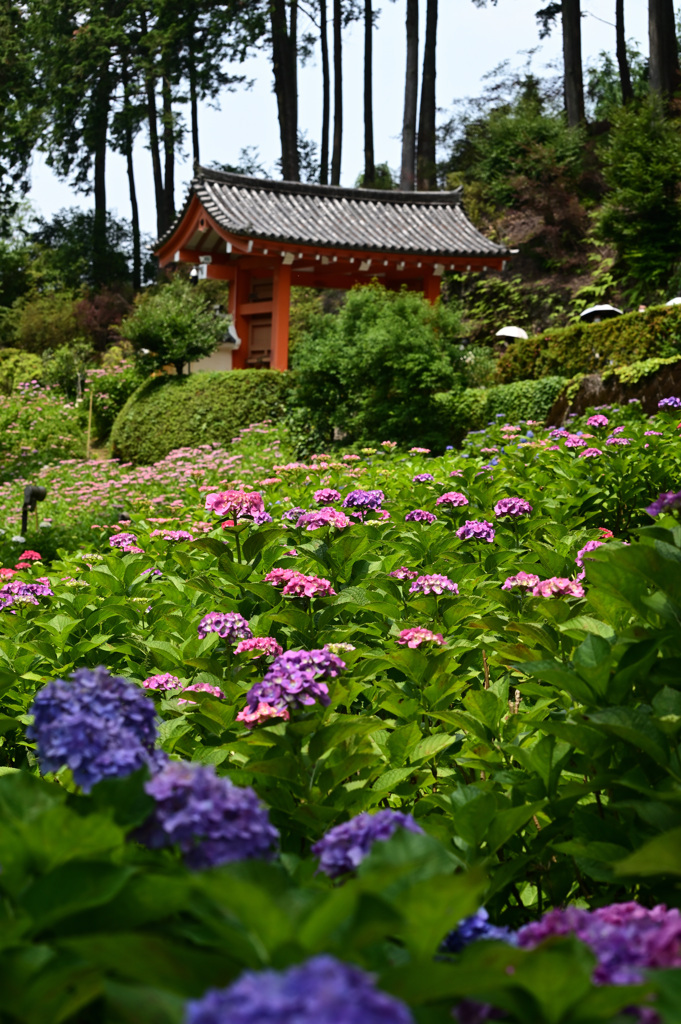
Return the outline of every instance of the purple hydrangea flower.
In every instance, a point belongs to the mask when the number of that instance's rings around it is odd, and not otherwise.
[[[123,549],[137,544],[137,536],[131,533],[120,533],[111,536],[109,539],[109,543],[112,548],[119,548]]]
[[[297,521],[306,511],[303,507],[294,507],[282,513],[282,519],[288,521]]]
[[[87,792],[102,779],[127,776],[148,763],[158,763],[162,753],[154,750],[156,735],[156,720],[154,704],[138,687],[110,674],[106,668],[101,666],[94,669],[80,669],[73,672],[69,681],[58,679],[48,684],[36,694],[31,710],[35,721],[27,730],[28,738],[36,741],[42,772],[55,772],[65,765],[71,769],[75,782]]]
[[[506,927],[492,925],[489,921],[489,914],[485,908],[480,908],[476,913],[462,920],[454,931],[449,933],[442,945],[442,951],[453,953],[459,953],[472,942],[483,940],[489,940],[504,941],[510,944],[515,944],[515,934]]]
[[[437,517],[428,511],[420,509],[415,509],[405,514],[405,522],[424,522],[428,524],[431,524],[436,521]]]
[[[323,488],[314,492],[314,500],[321,506],[330,505],[341,500],[342,494],[334,488]]]
[[[583,548],[579,550],[575,559],[576,564],[581,568],[583,568],[583,559],[584,555],[602,546],[604,542],[600,540],[590,540],[585,544]]]
[[[411,585],[409,589],[410,593],[434,594],[439,595],[445,592],[450,592],[455,594],[459,594],[458,585],[446,576],[441,574],[425,574],[417,577]]]
[[[471,539],[491,543],[495,540],[495,531],[492,524],[484,520],[466,520],[463,526],[459,527],[456,532],[457,537],[463,540]]]
[[[681,408],[681,398],[679,397],[674,396],[661,399],[658,403],[658,409],[670,409],[672,410]]]
[[[421,473],[423,474],[418,474],[413,477],[412,480],[413,483],[424,483],[434,481],[435,478],[433,474],[429,473]]]
[[[210,990],[199,1000],[189,1000],[184,1024],[413,1024],[413,1018],[406,1005],[394,997],[376,988],[374,978],[356,966],[343,963],[328,955],[320,955],[282,971],[267,970],[245,972],[227,988]]]
[[[646,508],[646,511],[650,516],[655,517],[665,511],[670,511],[676,509],[681,509],[681,491],[679,492],[662,492],[659,496],[653,503]]]
[[[325,506],[316,511],[309,512],[302,514],[296,523],[297,528],[303,527],[309,531],[314,530],[329,525],[341,529],[345,528],[351,525],[351,520],[342,512],[332,506]]]
[[[632,443],[630,439],[619,436],[609,436],[606,440],[606,445],[612,445],[627,446]]]
[[[607,417],[601,414],[596,414],[588,418],[586,422],[588,427],[604,427],[608,425],[609,421]]]
[[[39,581],[35,583],[28,583],[15,579],[4,584],[0,589],[0,610],[16,605],[29,604],[36,606],[40,604],[38,597],[54,596],[48,582]]]
[[[381,490],[369,490],[369,491],[358,489],[348,493],[343,502],[343,508],[355,508],[363,510],[379,510],[385,498],[385,493]]]
[[[519,497],[511,497],[499,500],[494,507],[496,517],[511,516],[515,518],[529,514],[533,511],[533,507],[526,500]]]
[[[204,639],[209,633],[216,633],[229,643],[236,643],[242,639],[250,639],[254,636],[247,621],[241,614],[234,612],[223,613],[215,611],[204,616],[198,626],[198,639]]]
[[[354,871],[369,852],[374,842],[388,840],[400,827],[415,833],[422,833],[422,829],[416,823],[411,815],[385,808],[373,814],[363,812],[331,829],[316,843],[312,846],[312,853],[319,858],[319,870],[332,878]]]
[[[171,762],[145,784],[145,790],[157,802],[152,816],[137,833],[137,838],[153,849],[178,845],[189,867],[196,869],[212,867],[232,861],[251,859],[269,859],[278,847],[279,833],[270,823],[267,811],[253,789],[234,785],[229,778],[216,775],[214,766],[183,762]]]
[[[248,706],[252,712],[262,703],[281,709],[313,705],[317,702],[326,707],[331,702],[326,681],[335,678],[346,666],[341,659],[326,648],[307,651],[287,651],[275,659],[263,679],[252,686],[247,695]]]
[[[461,507],[469,504],[468,500],[465,495],[459,492],[445,492],[436,499],[436,506],[443,505],[453,507]]]

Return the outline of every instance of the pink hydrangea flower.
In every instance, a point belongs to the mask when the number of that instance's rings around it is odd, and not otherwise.
[[[409,453],[416,454],[429,454],[431,450],[429,448],[419,447],[413,447],[409,449]]]
[[[167,672],[166,674],[156,675],[147,678],[142,682],[143,687],[156,690],[170,690],[180,688],[182,684],[179,678]]]
[[[399,637],[396,642],[400,645],[412,648],[417,648],[423,644],[428,643],[433,643],[441,647],[444,643],[444,638],[442,634],[436,633],[424,627],[413,627],[401,631]]]
[[[219,687],[210,685],[209,683],[203,682],[197,682],[185,688],[183,692],[192,691],[206,692],[217,698],[224,699],[224,693]],[[186,699],[180,698],[178,701],[178,705],[182,705],[189,704],[194,705],[196,702]]]
[[[312,575],[307,575],[300,573],[295,573],[283,587],[282,594],[286,596],[311,598],[317,596],[335,596],[336,593],[329,580]]]
[[[244,516],[253,516],[258,513],[264,512],[264,502],[262,496],[259,492],[247,492],[239,490],[229,490],[222,492],[213,492],[206,495],[205,504],[206,510],[215,512],[220,517],[229,515],[237,519]]]
[[[164,541],[193,541],[194,539],[193,535],[187,531],[181,530],[159,530],[157,529],[150,532],[150,537],[160,536]]]
[[[11,578],[15,574],[15,570],[10,568],[0,568],[0,578]]]
[[[390,571],[388,575],[399,580],[413,580],[418,576],[418,572],[410,569],[404,566],[402,566],[397,569]]]
[[[273,637],[257,637],[255,638],[241,640],[236,647],[234,653],[237,654],[255,651],[259,652],[254,657],[271,656],[276,657],[283,654],[283,649]]]
[[[287,708],[278,708],[266,703],[260,702],[254,711],[251,711],[248,706],[241,711],[236,717],[236,721],[243,722],[249,730],[271,719],[278,719],[290,720],[290,714]]]
[[[609,422],[608,418],[604,415],[600,414],[596,414],[588,418],[586,422],[588,426],[598,428],[607,426]]]
[[[663,436],[663,433],[659,431],[652,430],[648,430],[644,432],[644,436]]]
[[[409,589],[410,593],[422,593],[426,595],[431,594],[441,595],[446,592],[450,592],[455,594],[459,594],[458,585],[452,581],[446,575],[438,574],[427,574],[418,577],[411,585]]]
[[[529,514],[533,511],[533,507],[526,500],[519,497],[508,497],[500,500],[494,507],[494,512],[497,517],[501,517],[509,515],[513,517],[518,517]]]
[[[290,579],[298,574],[297,570],[286,568],[275,567],[264,577],[263,581],[271,584],[274,586],[282,586],[290,580]]]
[[[584,597],[584,589],[580,582],[565,578],[557,577],[553,577],[536,584],[532,591],[533,596],[544,597],[574,597],[579,598]]]
[[[389,441],[381,441],[381,445],[386,451],[390,451],[394,450],[397,446],[397,442]]]
[[[309,531],[315,530],[327,525],[333,526],[338,529],[342,529],[351,525],[351,520],[342,512],[332,506],[324,506],[320,510],[305,513],[299,517],[296,523],[297,529],[302,527]]]
[[[618,436],[611,436],[606,439],[606,444],[611,445],[615,445],[626,446],[632,444],[630,439]]]
[[[463,471],[459,469],[455,469],[450,471],[449,476],[452,477],[460,477],[463,475]]]
[[[495,540],[495,531],[493,525],[485,520],[466,520],[464,524],[456,530],[456,536],[463,540],[469,540],[469,539],[491,543]]]
[[[533,588],[540,582],[540,577],[534,574],[521,571],[515,575],[507,577],[501,588],[503,590],[509,591],[517,587],[528,589]]]
[[[579,458],[588,458],[603,455],[602,451],[596,448],[589,447],[584,450],[580,453]]]
[[[465,495],[459,492],[445,492],[436,499],[435,505],[447,505],[453,507],[462,507],[469,504],[468,500]]]
[[[41,561],[42,557],[40,553],[30,549],[23,552],[19,557],[21,561]]]
[[[583,567],[583,556],[588,553],[602,546],[604,542],[601,540],[590,540],[585,544],[583,548],[579,550],[575,559],[576,564],[581,568]]]
[[[316,503],[325,507],[341,500],[342,496],[336,489],[330,488],[322,488],[314,492],[314,499]]]

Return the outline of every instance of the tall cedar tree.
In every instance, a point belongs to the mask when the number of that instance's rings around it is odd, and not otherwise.
[[[330,72],[328,38],[328,13],[327,0],[319,0],[320,36],[322,71],[322,119],[321,142],[320,171],[320,183],[326,185],[329,177],[329,147],[330,125]]]
[[[583,122],[585,116],[582,59],[581,58],[581,17],[580,0],[554,0],[535,13],[540,26],[540,39],[549,36],[559,14],[561,18],[563,41],[564,87],[564,99],[567,118],[569,126],[575,126]]]
[[[372,0],[365,0],[364,22],[365,32],[364,90],[364,151],[365,155],[364,178],[364,187],[372,187],[375,183],[376,174],[375,169],[373,120],[373,100],[372,91],[373,69],[373,38],[374,14],[372,6]]]
[[[650,86],[652,91],[663,96],[671,97],[679,84],[679,68],[673,0],[649,0],[649,41],[650,63]]]
[[[417,186],[419,190],[433,190],[436,186],[436,56],[438,0],[427,0],[426,23],[422,78],[417,151]]]
[[[342,68],[342,44],[343,10],[342,0],[333,0],[333,52],[334,74],[334,122],[331,179],[331,184],[336,185],[340,183],[343,124]]]
[[[624,15],[624,0],[616,0],[616,53],[618,64],[623,105],[629,103],[634,96],[627,54]]]
[[[419,0],[406,0],[406,58],[405,91],[402,137],[400,188],[407,191],[413,191],[415,182],[416,148],[416,125],[418,86],[419,9]]]
[[[298,0],[270,0],[272,60],[279,122],[282,158],[281,162],[283,179],[293,181],[300,181],[300,164],[298,146],[297,33]]]
[[[27,13],[23,4],[10,0],[0,0],[0,94],[3,98],[0,107],[0,229],[5,230],[7,221],[16,208],[17,195],[28,189],[28,175],[33,148],[39,135],[39,96],[35,88],[34,54],[27,31]]]

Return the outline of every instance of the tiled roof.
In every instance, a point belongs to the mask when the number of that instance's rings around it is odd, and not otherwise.
[[[486,238],[468,221],[461,204],[461,190],[446,192],[403,192],[387,190],[349,189],[340,187],[267,180],[210,170],[197,166],[185,208],[171,227],[157,243],[157,248],[170,238],[180,221],[194,193],[211,217],[224,229],[235,235],[322,248],[338,248],[397,253],[447,256],[504,256],[508,250]]]

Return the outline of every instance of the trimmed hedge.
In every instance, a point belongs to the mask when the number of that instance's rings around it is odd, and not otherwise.
[[[667,358],[681,354],[681,306],[667,307],[653,307],[644,313],[634,312],[596,324],[577,324],[562,328],[550,329],[540,335],[514,341],[499,359],[497,370],[499,380],[503,383],[559,374],[569,377],[582,373],[601,372],[610,366],[634,363],[651,357]]]
[[[273,370],[240,370],[229,372],[203,372],[179,378],[164,375],[149,379],[132,394],[116,418],[111,435],[112,455],[133,463],[150,464],[163,458],[173,449],[215,442],[227,445],[242,427],[267,419],[273,420],[283,417],[288,378],[285,373]]]
[[[535,380],[524,380],[488,388],[474,388],[437,394],[435,397],[450,439],[450,443],[459,443],[468,431],[481,429],[490,421],[503,415],[505,421],[516,424],[521,420],[530,419],[544,421],[565,387],[566,379],[558,375]]]

